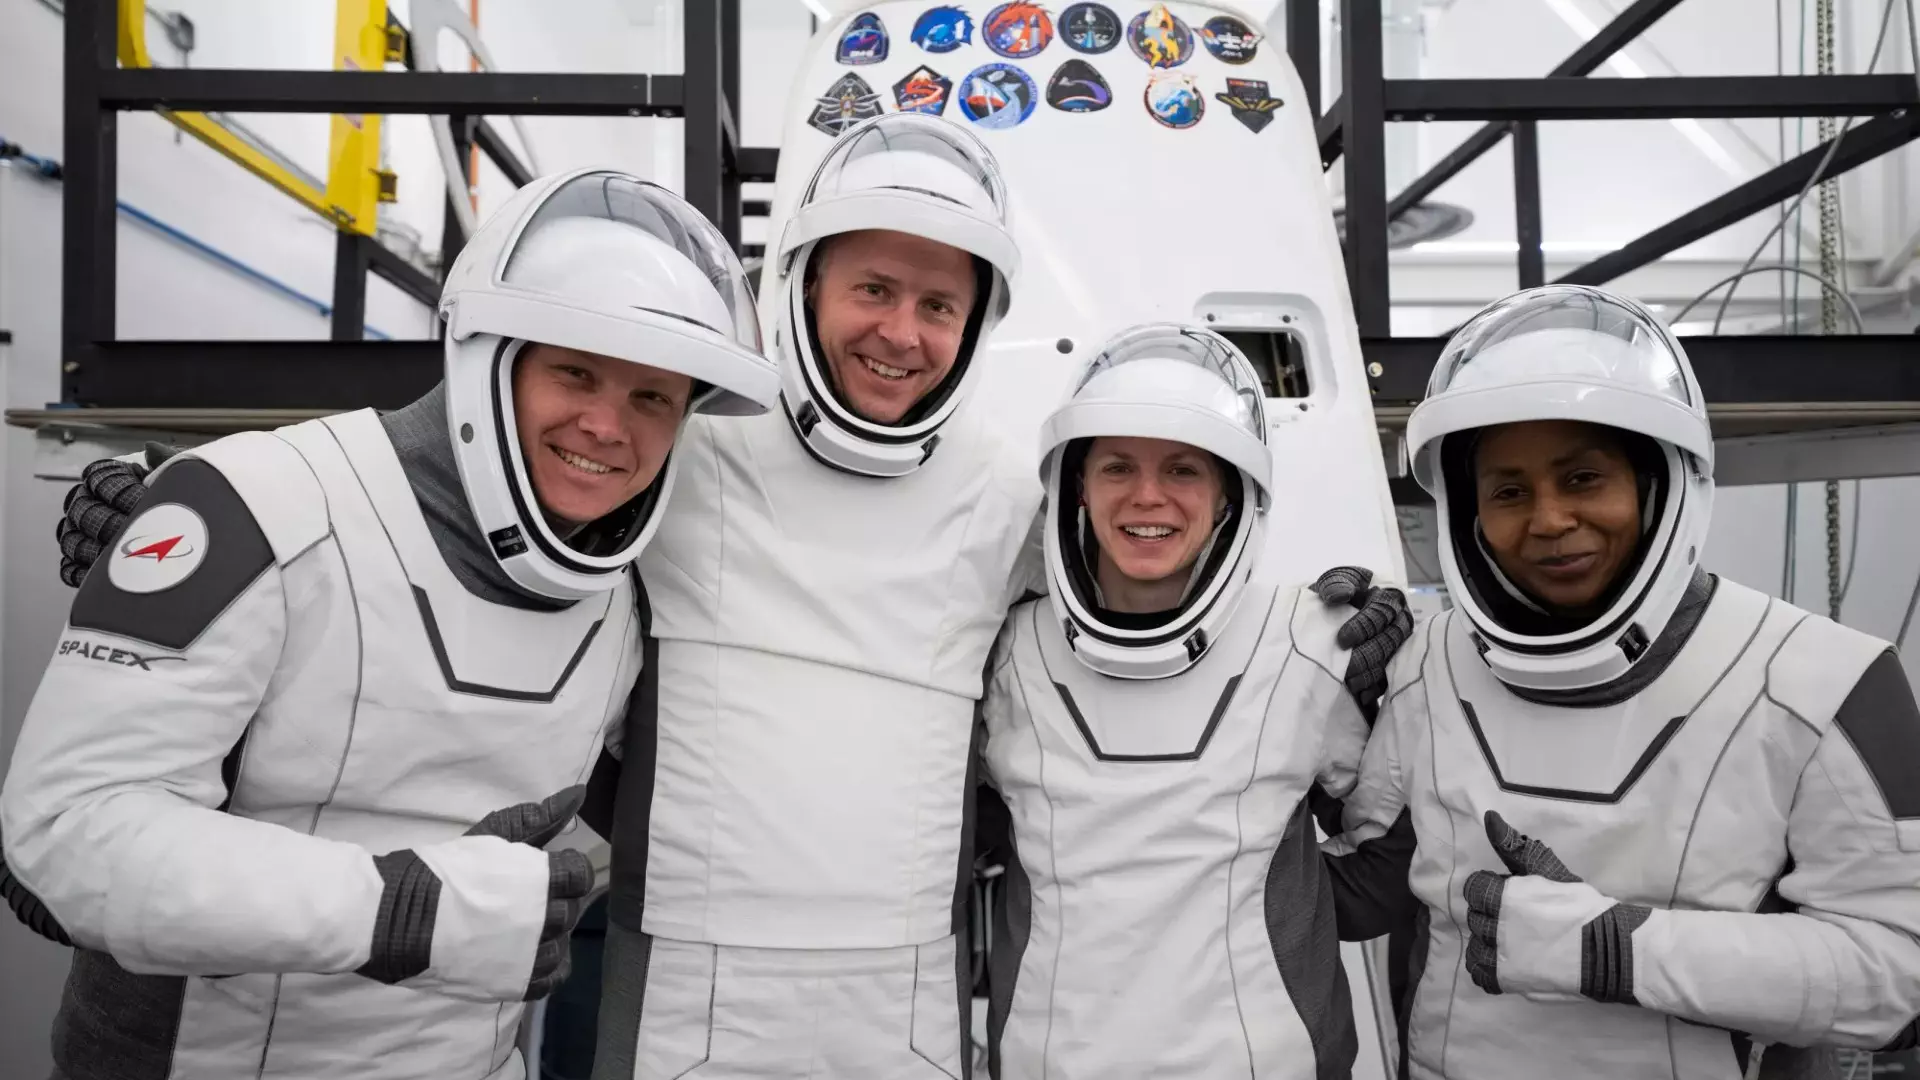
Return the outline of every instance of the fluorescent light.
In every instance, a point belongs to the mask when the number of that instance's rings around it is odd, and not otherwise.
[[[1726,151],[1723,145],[1709,134],[1695,119],[1674,119],[1669,122],[1712,162],[1730,177],[1745,180],[1748,174]]]
[[[1509,254],[1518,251],[1518,242],[1513,240],[1462,241],[1444,240],[1415,243],[1407,250],[1432,254]],[[1541,243],[1542,253],[1571,254],[1597,254],[1615,251],[1624,245],[1618,242],[1579,240],[1556,241],[1547,239]]]
[[[1590,39],[1598,34],[1600,28],[1588,19],[1582,11],[1567,0],[1547,0],[1547,5],[1571,28],[1584,39]]]
[[[1726,151],[1724,146],[1693,119],[1675,119],[1668,121],[1681,135],[1719,169],[1735,180],[1746,180],[1750,174]],[[1547,6],[1585,42],[1597,35],[1599,28],[1570,0],[1546,0]],[[1619,49],[1606,63],[1621,77],[1637,79],[1647,77],[1647,71]]]

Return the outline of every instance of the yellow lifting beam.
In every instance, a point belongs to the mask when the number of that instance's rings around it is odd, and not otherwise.
[[[331,127],[327,186],[324,192],[243,137],[204,113],[156,109],[166,119],[340,228],[371,236],[375,231],[378,202],[394,200],[394,176],[380,167],[382,116],[373,114],[333,115]],[[388,32],[387,0],[338,0],[334,57],[334,70],[382,70],[387,62],[401,58],[401,40]],[[123,67],[152,67],[145,40],[146,0],[119,0],[118,55]]]

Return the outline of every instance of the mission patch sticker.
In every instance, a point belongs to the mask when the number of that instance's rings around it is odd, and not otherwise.
[[[1073,59],[1065,62],[1050,79],[1046,91],[1046,100],[1049,105],[1062,111],[1078,113],[1096,112],[1107,108],[1112,100],[1112,91],[1096,68],[1085,60]]]
[[[1031,115],[1038,98],[1037,89],[1031,77],[1013,64],[991,63],[977,68],[966,77],[962,84],[959,102],[962,114],[982,128],[1001,130],[1017,126]]]
[[[837,136],[860,121],[881,115],[884,110],[881,100],[866,82],[855,73],[846,73],[816,100],[816,106],[808,121],[809,125],[830,136]]]

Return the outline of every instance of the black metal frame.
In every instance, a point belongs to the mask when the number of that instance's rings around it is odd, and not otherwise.
[[[121,70],[115,62],[115,0],[68,0],[66,23],[62,397],[67,404],[134,408],[332,409],[400,406],[434,384],[442,361],[436,341],[364,342],[365,274],[375,272],[431,306],[439,285],[369,238],[343,235],[337,245],[332,340],[301,342],[120,342],[114,339],[114,280],[117,112],[158,107],[231,111],[445,113],[451,116],[462,162],[475,144],[517,185],[532,178],[495,129],[471,117],[508,114],[678,116],[686,121],[686,197],[739,247],[740,218],[769,212],[764,201],[741,202],[740,184],[774,180],[778,151],[740,146],[737,123],[739,0],[687,0],[684,75],[258,71],[209,69]],[[1519,279],[1524,286],[1543,282],[1537,121],[1591,118],[1848,115],[1872,117],[1847,132],[1826,173],[1833,177],[1920,137],[1920,98],[1906,75],[1586,80],[1593,70],[1682,0],[1638,0],[1542,80],[1387,80],[1382,71],[1380,0],[1341,0],[1345,92],[1319,115],[1319,0],[1288,0],[1288,40],[1328,162],[1346,157],[1346,268],[1375,398],[1384,406],[1418,400],[1441,342],[1391,337],[1387,225],[1508,135],[1514,134]],[[1884,335],[1837,338],[1688,338],[1689,351],[1709,396],[1720,403],[1918,400],[1914,336]],[[1558,280],[1602,284],[1797,194],[1829,147],[1825,143]],[[1385,123],[1430,119],[1483,119],[1490,122],[1407,189],[1389,198],[1385,188]],[[442,250],[450,261],[461,234],[449,223]]]
[[[441,284],[366,235],[343,231],[337,235],[330,341],[117,341],[113,288],[116,264],[117,124],[119,112],[159,108],[235,112],[443,113],[449,115],[462,171],[475,145],[518,187],[533,177],[484,115],[613,115],[682,117],[686,122],[686,197],[737,245],[742,213],[768,212],[764,202],[741,205],[740,183],[773,180],[776,151],[739,146],[736,113],[740,19],[737,0],[689,0],[686,6],[684,75],[629,74],[294,71],[214,69],[121,69],[116,62],[116,0],[68,0],[65,17],[62,400],[69,405],[127,408],[302,409],[393,408],[431,388],[440,376],[441,347],[436,340],[365,342],[366,276],[375,273],[432,309]],[[457,254],[461,236],[449,194],[442,240],[443,267]]]
[[[1410,404],[1421,397],[1441,339],[1391,337],[1388,225],[1510,134],[1514,135],[1518,281],[1522,288],[1544,283],[1537,123],[1544,120],[1831,116],[1873,117],[1847,131],[1823,176],[1835,176],[1920,138],[1920,96],[1910,75],[1584,79],[1682,0],[1637,0],[1543,79],[1388,80],[1382,74],[1380,0],[1340,0],[1344,93],[1315,118],[1324,164],[1344,156],[1346,187],[1346,259],[1350,289],[1375,398],[1380,404]],[[1686,344],[1708,399],[1720,403],[1920,400],[1920,339],[1906,334],[1838,337],[1687,337]],[[1558,278],[1563,283],[1601,285],[1798,194],[1832,144],[1824,143],[1614,251]],[[1391,200],[1385,191],[1384,126],[1391,121],[1472,120],[1490,122]],[[1289,49],[1315,108],[1319,94],[1319,0],[1288,0]]]

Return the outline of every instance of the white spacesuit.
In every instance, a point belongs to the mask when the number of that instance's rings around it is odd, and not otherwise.
[[[1334,851],[1381,832],[1406,808],[1420,841],[1410,877],[1425,914],[1404,1051],[1412,1078],[1570,1077],[1695,1080],[1820,1074],[1818,1044],[1871,1048],[1913,1044],[1920,1004],[1920,714],[1891,645],[1700,570],[1712,493],[1713,444],[1699,387],[1679,343],[1643,309],[1595,290],[1556,285],[1500,301],[1463,327],[1446,349],[1407,433],[1417,478],[1438,503],[1443,574],[1456,607],[1426,623],[1396,658],[1386,701]],[[1604,426],[1645,449],[1637,464],[1641,531],[1637,549],[1581,617],[1559,614],[1497,565],[1482,524],[1473,445],[1496,425],[1569,420]]]
[[[583,854],[540,850],[564,827],[585,776],[624,715],[644,616],[630,566],[658,525],[679,453],[625,506],[576,530],[561,529],[540,509],[515,421],[513,359],[529,341],[672,370],[695,379],[689,411],[765,412],[777,394],[777,373],[762,355],[745,274],[717,231],[676,195],[622,174],[583,169],[526,186],[462,250],[442,297],[448,327],[445,394],[422,399],[439,419],[431,453],[399,438],[370,410],[225,438],[168,460],[135,515],[86,580],[24,726],[0,808],[11,872],[78,948],[53,1039],[57,1075],[72,1080],[263,1076],[370,1080],[515,1079],[525,1074],[514,1044],[522,1000],[543,996],[565,975],[566,935],[594,879]],[[471,541],[497,581],[472,576],[447,545]],[[511,587],[534,603],[492,603],[482,589]],[[414,475],[417,461],[444,462],[439,477]]]
[[[1337,798],[1351,789],[1369,729],[1342,681],[1348,654],[1336,641],[1342,618],[1305,589],[1252,582],[1271,500],[1272,466],[1261,387],[1250,363],[1228,341],[1204,330],[1161,324],[1133,328],[1108,343],[1043,428],[1041,471],[1049,500],[1043,533],[1051,593],[1016,607],[994,654],[986,706],[986,778],[1005,798],[1014,828],[1006,900],[992,955],[989,1063],[995,1077],[1328,1077],[1348,1075],[1358,1050],[1349,992],[1340,959],[1331,896],[1305,797],[1316,782]],[[1091,439],[1102,436],[1152,437],[1202,448],[1220,461],[1228,507],[1194,563],[1181,606],[1157,616],[1120,614],[1104,608],[1093,569],[1098,548],[1078,493]]]
[[[988,651],[1008,608],[1034,581],[1020,561],[1041,494],[1015,449],[963,405],[983,340],[1005,310],[1017,260],[997,171],[989,152],[969,132],[931,117],[891,113],[841,138],[773,254],[788,297],[774,343],[787,380],[782,409],[761,418],[690,424],[676,453],[683,461],[674,508],[641,561],[659,647],[644,696],[657,701],[657,725],[636,724],[625,750],[614,836],[605,990],[594,1076],[672,1078],[696,1066],[713,1078],[801,1073],[853,1077],[961,1076],[966,999],[953,923],[962,891],[973,720]],[[917,422],[882,428],[851,415],[827,380],[803,286],[818,243],[855,230],[890,230],[940,241],[972,254],[983,287],[954,365]]]

